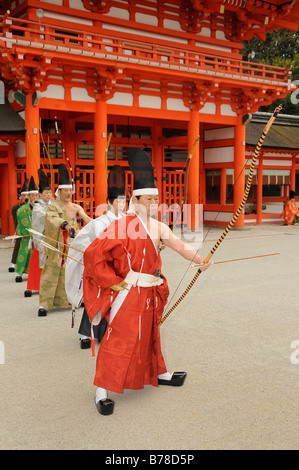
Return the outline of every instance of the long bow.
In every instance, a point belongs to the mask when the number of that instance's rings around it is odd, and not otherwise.
[[[271,117],[266,125],[255,149],[250,168],[247,183],[245,189],[244,195],[239,207],[231,220],[220,237],[217,241],[214,246],[205,259],[205,264],[208,263],[211,258],[230,230],[231,230],[242,211],[244,207],[248,197],[252,181],[254,170],[261,148],[266,136],[270,129],[278,114],[282,110],[282,105],[279,105],[274,111]],[[186,296],[197,280],[201,272],[200,267],[187,287],[180,297],[164,316],[161,320],[158,326],[162,325],[166,319],[173,311],[182,301]]]

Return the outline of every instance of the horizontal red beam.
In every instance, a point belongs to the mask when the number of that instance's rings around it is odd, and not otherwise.
[[[198,73],[207,79],[211,79],[211,74],[223,78],[227,77],[233,79],[240,78],[251,81],[261,80],[267,82],[277,81],[285,85],[290,75],[290,70],[265,64],[252,63],[231,57],[221,53],[214,54],[210,49],[189,48],[187,44],[174,46],[168,44],[158,45],[137,39],[129,40],[106,34],[99,34],[63,27],[64,31],[69,32],[69,34],[54,32],[59,28],[49,24],[43,23],[40,29],[35,22],[2,16],[0,20],[0,35],[7,48],[18,47],[23,47],[26,55],[31,54],[35,57],[41,48],[43,53],[48,53],[52,60],[57,60],[59,53],[66,54],[68,61],[72,62],[72,57],[80,57],[80,61],[91,64],[95,60],[104,59],[107,64],[111,61],[116,62],[127,69],[132,66],[138,69],[144,66],[154,66],[162,72],[172,71]]]

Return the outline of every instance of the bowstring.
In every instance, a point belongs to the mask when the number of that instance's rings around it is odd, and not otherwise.
[[[210,232],[213,227],[214,229],[214,225],[217,219],[223,208],[226,204],[230,196],[233,191],[235,186],[249,162],[255,150],[256,149],[252,149],[250,154],[244,164],[239,174],[232,187],[228,193],[225,200],[221,205],[219,210],[218,211],[209,228],[206,234],[201,242],[199,247],[196,251],[192,259],[190,260],[188,265],[180,281],[172,295],[170,299],[169,299],[165,308],[165,311],[167,311],[169,306],[181,285],[189,269],[195,258]]]

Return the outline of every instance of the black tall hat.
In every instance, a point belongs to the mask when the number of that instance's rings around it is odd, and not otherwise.
[[[58,189],[68,188],[73,189],[73,186],[71,182],[69,174],[67,168],[65,164],[59,164],[59,168],[58,166],[59,172],[59,184]]]
[[[38,189],[33,176],[31,176],[29,183],[28,189],[29,189],[28,193],[38,193]]]
[[[138,196],[146,194],[154,195],[158,195],[158,190],[155,183],[153,169],[149,155],[142,149],[138,148],[127,148],[127,157],[131,171],[133,172],[134,178],[133,192],[133,196]]]
[[[22,187],[21,192],[21,194],[27,194],[29,193],[28,184],[28,180],[26,177]]]
[[[295,191],[291,190],[290,191],[289,198],[291,199],[295,198],[296,194],[295,195]]]
[[[51,190],[51,188],[48,179],[46,175],[42,169],[40,169],[38,170],[39,184],[39,192],[41,193],[45,190]]]
[[[113,166],[112,166],[109,172],[108,179],[108,199],[114,199],[118,197],[119,196],[124,196],[125,194],[125,172],[123,167],[119,165],[115,165]]]

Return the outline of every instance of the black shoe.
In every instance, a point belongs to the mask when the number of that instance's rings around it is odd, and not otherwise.
[[[90,349],[91,347],[91,340],[87,338],[85,339],[80,339],[80,345],[81,349]]]
[[[170,380],[160,379],[158,377],[158,385],[180,386],[182,386],[185,380],[187,373],[185,372],[175,372],[172,374],[172,378]]]
[[[16,275],[15,282],[19,283],[22,282],[22,276],[18,275],[17,277]]]
[[[15,272],[15,268],[13,267],[9,267],[8,270],[8,272]]]
[[[106,398],[108,399],[104,399],[100,400],[96,403],[96,407],[99,413],[103,415],[110,415],[113,413],[114,409],[114,401],[110,399]]]
[[[38,316],[42,317],[43,316],[47,316],[47,309],[43,308],[39,308],[38,312]]]
[[[32,295],[32,291],[30,290],[26,290],[24,293],[24,297],[31,297]]]

